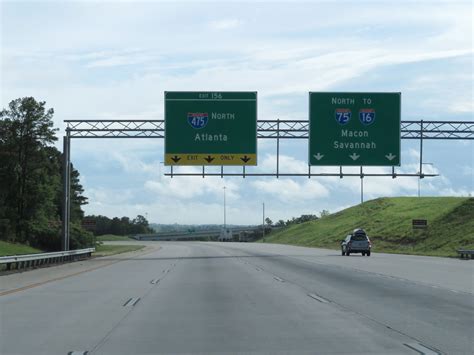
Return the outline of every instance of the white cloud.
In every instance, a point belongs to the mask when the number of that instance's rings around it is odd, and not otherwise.
[[[462,169],[462,171],[463,175],[472,176],[470,177],[474,178],[474,167],[472,166],[464,166]]]
[[[463,101],[453,102],[449,107],[449,108],[452,112],[461,113],[470,113],[474,112],[474,102],[467,99],[468,100]]]
[[[136,154],[124,152],[112,152],[112,158],[119,162],[125,172],[129,173],[140,174],[146,173],[147,174],[153,174],[157,175],[160,170],[160,163],[158,160],[148,164],[140,160],[139,156]]]
[[[305,162],[297,159],[293,157],[281,154],[279,156],[279,169],[280,173],[298,173],[300,174],[308,172],[308,164]],[[275,154],[265,154],[260,160],[258,167],[258,171],[266,173],[276,173],[277,157]]]
[[[115,55],[108,58],[102,59],[97,60],[93,61],[87,65],[88,68],[101,67],[110,67],[130,65],[136,65],[145,63],[157,59],[150,56],[142,55]]]
[[[158,180],[150,180],[146,181],[144,187],[150,193],[155,193],[158,200],[160,196],[169,197],[184,200],[189,200],[195,198],[203,197],[209,200],[209,195],[211,195],[215,198],[223,198],[224,190],[223,192],[224,185],[226,188],[226,198],[230,201],[239,199],[239,186],[234,182],[222,179],[218,177],[207,177],[203,179],[195,176],[177,176],[173,178],[167,177],[163,177]],[[188,169],[188,172],[199,172],[199,169]]]
[[[310,200],[327,197],[330,194],[327,188],[319,182],[313,179],[302,182],[298,182],[292,179],[286,178],[280,178],[282,179],[260,180],[252,181],[251,185],[258,191],[268,194],[284,203],[289,202],[294,202],[306,200]]]
[[[407,157],[411,160],[419,160],[420,158],[420,151],[416,149],[412,148],[410,148],[407,153],[406,151],[404,155],[403,153],[403,156],[409,156]]]
[[[223,19],[219,20],[213,21],[210,23],[210,27],[216,30],[227,30],[236,28],[242,25],[243,22],[237,19]]]

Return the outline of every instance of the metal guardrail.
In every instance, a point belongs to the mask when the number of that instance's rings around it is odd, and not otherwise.
[[[46,253],[30,254],[7,256],[0,257],[0,264],[6,264],[6,270],[11,270],[14,266],[17,270],[19,269],[33,267],[41,265],[56,263],[60,262],[73,261],[86,257],[90,257],[93,251],[94,253],[96,248],[88,248],[84,249],[81,249],[66,251]]]
[[[469,259],[469,256],[472,259],[474,259],[474,250],[470,250],[460,249],[456,251],[458,252],[456,253],[460,254],[460,258],[462,259],[464,258]]]

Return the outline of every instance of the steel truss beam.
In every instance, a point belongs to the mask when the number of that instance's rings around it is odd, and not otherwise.
[[[66,120],[67,127],[65,131],[69,132],[71,138],[164,138],[165,130],[165,125],[163,120]],[[474,139],[474,121],[401,121],[401,139],[435,139],[450,140],[455,139],[470,140]],[[261,120],[257,122],[257,137],[263,139],[307,139],[309,123],[307,120]]]
[[[397,173],[393,166],[391,174],[382,174],[364,173],[362,166],[359,173],[344,173],[341,166],[338,173],[311,173],[311,166],[308,166],[308,173],[280,173],[279,162],[280,139],[308,139],[309,122],[305,120],[276,120],[263,120],[257,121],[257,138],[262,139],[275,139],[277,151],[276,173],[247,173],[244,165],[241,173],[224,173],[224,166],[219,173],[206,172],[204,165],[201,173],[173,173],[173,166],[170,167],[170,172],[163,175],[168,176],[221,176],[239,176],[244,178],[248,176],[297,177],[359,177],[361,181],[361,202],[363,202],[363,177],[385,176],[394,178],[399,177],[417,177],[420,178],[437,176],[437,174],[423,174],[423,140],[474,140],[474,121],[401,121],[401,139],[418,139],[420,143],[420,162],[418,172],[412,174],[402,173]],[[69,250],[70,200],[70,170],[71,165],[70,144],[72,138],[164,138],[165,132],[165,125],[163,120],[66,120],[66,134],[64,138],[63,163],[63,195],[62,232],[63,236],[62,245],[63,250]]]

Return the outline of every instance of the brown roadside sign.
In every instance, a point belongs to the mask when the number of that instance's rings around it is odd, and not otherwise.
[[[428,224],[426,219],[413,219],[412,221],[412,225],[413,229],[424,229],[428,227]]]
[[[87,230],[90,231],[95,231],[96,227],[96,220],[92,219],[90,219],[86,218],[82,220],[81,224],[82,228]]]

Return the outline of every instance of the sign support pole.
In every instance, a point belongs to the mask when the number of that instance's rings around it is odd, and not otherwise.
[[[279,155],[280,137],[280,121],[278,118],[277,123],[277,159],[276,157],[277,170],[276,174],[277,180],[279,177]]]
[[[70,140],[69,131],[67,131],[67,135],[63,137],[63,173],[62,182],[63,186],[62,211],[62,229],[61,250],[65,251],[69,250],[69,232],[70,210],[70,170],[71,166],[70,161]]]
[[[68,210],[66,223],[67,227],[67,229],[66,250],[70,250],[70,230],[71,208],[71,174],[72,166],[70,152],[71,139],[70,138],[70,133],[71,132],[67,131],[67,142],[68,140],[67,149],[68,164],[67,175],[67,210]]]
[[[223,187],[224,193],[224,230],[226,230],[226,188],[225,186]]]
[[[423,177],[422,167],[423,165],[423,120],[420,120],[420,153],[419,170],[418,189],[418,196],[419,198],[421,194],[420,191],[421,180]]]
[[[363,197],[364,193],[363,188],[363,181],[364,177],[363,172],[363,168],[361,165],[360,170],[361,187],[361,205],[364,202],[364,198]]]

